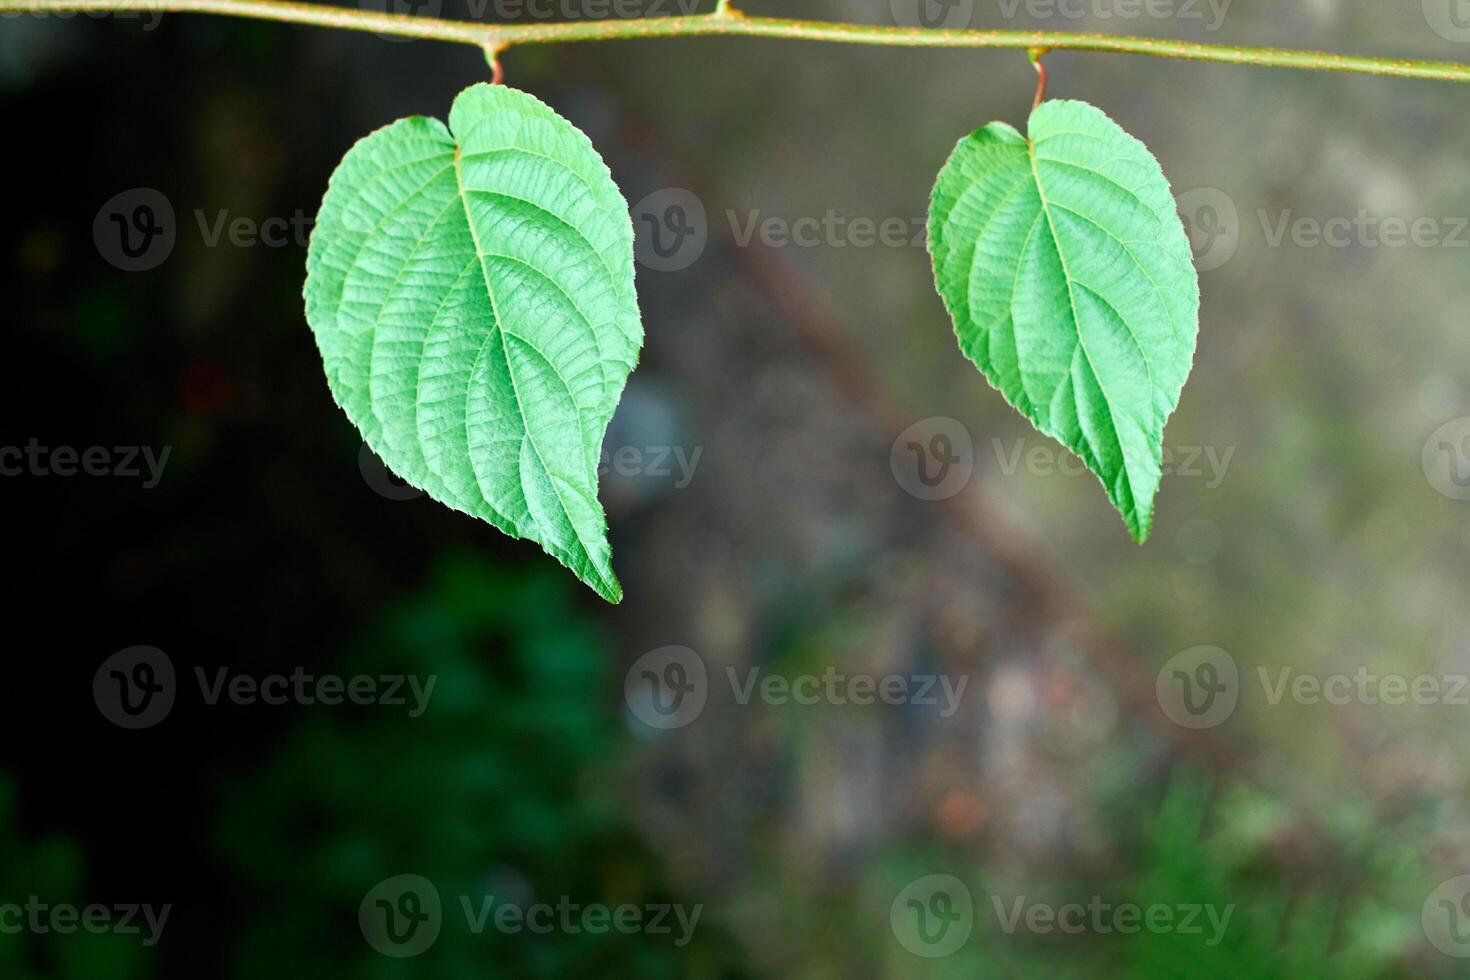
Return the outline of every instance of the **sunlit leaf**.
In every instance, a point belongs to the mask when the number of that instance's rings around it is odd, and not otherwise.
[[[1160,166],[1147,149],[1094,106],[1074,101],[1048,101],[1032,112],[1028,138],[1004,123],[992,123],[961,140],[939,176],[930,205],[929,239],[937,287],[954,321],[961,348],[996,388],[1040,430],[1075,452],[1100,479],[1134,537],[1141,542],[1149,535],[1161,471],[1163,432],[1191,368],[1197,332],[1199,292],[1188,241]]]
[[[536,541],[610,602],[621,599],[597,491],[597,467],[603,436],[642,345],[642,329],[634,290],[633,235],[627,205],[587,137],[536,98],[510,88],[480,84],[459,93],[447,126],[424,116],[402,119],[364,138],[347,153],[332,178],[310,242],[305,302],[333,395],[373,449],[398,476],[459,511],[484,519],[508,534]]]

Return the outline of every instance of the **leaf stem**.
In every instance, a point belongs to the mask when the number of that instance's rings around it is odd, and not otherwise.
[[[1234,64],[1465,82],[1470,81],[1470,64],[1342,55],[1328,52],[1219,45],[1153,38],[1043,31],[939,30],[745,16],[724,0],[713,13],[687,16],[520,24],[490,24],[367,11],[359,9],[283,0],[0,0],[0,13],[125,12],[209,13],[365,31],[398,36],[449,41],[505,50],[518,45],[662,37],[735,36],[910,47],[1043,49],[1111,52]]]
[[[504,69],[499,56],[504,49],[504,45],[486,44],[483,49],[488,64],[492,72],[491,85],[503,85],[505,76]]]

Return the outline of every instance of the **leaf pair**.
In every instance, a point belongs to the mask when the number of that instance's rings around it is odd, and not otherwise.
[[[596,485],[602,439],[642,345],[642,329],[634,288],[633,233],[626,203],[587,137],[534,97],[506,87],[480,84],[457,96],[447,125],[425,117],[403,118],[353,146],[333,175],[311,238],[305,305],[334,396],[373,450],[401,477],[456,510],[484,519],[509,535],[534,540],[610,602],[621,600]],[[1157,161],[1099,111],[1081,102],[1049,102],[1032,114],[1030,141],[1005,124],[992,124],[961,141],[939,178],[931,205],[930,240],[937,282],[966,355],[1040,430],[1061,440],[1097,473],[1137,539],[1147,537],[1159,477],[1163,425],[1175,406],[1192,360],[1199,298],[1188,245]]]

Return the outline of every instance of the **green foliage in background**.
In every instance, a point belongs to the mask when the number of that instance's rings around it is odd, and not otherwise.
[[[885,851],[869,866],[861,906],[850,905],[846,913],[869,920],[867,927],[847,926],[836,931],[871,935],[882,924],[881,940],[868,955],[884,956],[887,975],[930,979],[1005,980],[1016,977],[1046,977],[1052,980],[1181,980],[1298,980],[1309,977],[1384,980],[1422,976],[1407,965],[1407,954],[1422,943],[1417,910],[1427,886],[1412,846],[1394,844],[1370,825],[1329,827],[1330,838],[1319,842],[1338,859],[1327,869],[1300,875],[1279,866],[1276,851],[1291,822],[1279,800],[1236,781],[1213,793],[1206,776],[1181,767],[1160,796],[1122,801],[1140,829],[1133,843],[1121,842],[1116,858],[1124,863],[1100,891],[1095,874],[1071,875],[1029,867],[1021,880],[1000,860],[979,861],[923,837]],[[886,901],[911,881],[936,873],[955,874],[972,893],[974,931],[957,953],[926,961],[897,949],[888,939]],[[1218,917],[1231,913],[1218,943],[1209,943],[1216,929],[1203,912],[1193,921],[1199,932],[1148,930],[1099,932],[1091,926],[1070,935],[1053,922],[1049,931],[1030,932],[1022,918],[1008,934],[999,923],[996,901],[1011,915],[1018,899],[1055,908],[1074,903],[1086,908],[1095,895],[1114,911],[1121,906],[1213,906]],[[1104,923],[1117,924],[1105,910]]]
[[[0,929],[0,976],[8,980],[137,980],[154,975],[152,950],[143,945],[147,927],[140,914],[131,924],[143,930],[142,934],[92,933],[81,928],[69,933],[36,933],[25,927],[15,933]],[[18,825],[15,788],[10,778],[0,773],[0,902],[23,905],[33,897],[53,907],[65,903],[80,909],[94,902],[107,904],[103,899],[88,895],[84,888],[86,860],[82,850],[66,839],[53,836],[37,840],[24,837]]]
[[[1264,815],[1261,825],[1268,828],[1273,803],[1257,793],[1240,791],[1223,806],[1213,807],[1205,781],[1184,773],[1172,782],[1147,835],[1139,867],[1128,887],[1139,903],[1204,903],[1221,909],[1234,904],[1233,920],[1220,943],[1202,952],[1198,938],[1173,932],[1142,932],[1129,938],[1126,976],[1145,978],[1196,977],[1206,980],[1293,980],[1300,977],[1329,976],[1343,980],[1365,980],[1398,976],[1394,960],[1417,930],[1411,868],[1402,862],[1380,866],[1350,861],[1340,882],[1303,880],[1295,887],[1281,872],[1253,873],[1252,865],[1262,861],[1269,837],[1253,841],[1236,830],[1252,823],[1251,813]],[[1383,901],[1394,890],[1405,895],[1401,903]],[[1372,845],[1383,855],[1392,850],[1380,840]]]
[[[653,978],[728,976],[733,955],[707,913],[683,948],[666,935],[500,933],[491,925],[477,936],[466,926],[457,896],[508,902],[647,903],[700,901],[671,893],[657,858],[636,839],[616,806],[619,747],[628,743],[610,702],[612,662],[601,630],[575,608],[565,583],[548,573],[500,570],[467,558],[444,562],[423,594],[388,612],[339,668],[346,674],[408,673],[439,678],[428,709],[418,719],[382,705],[342,712],[317,712],[287,736],[268,767],[230,789],[216,838],[228,863],[249,883],[252,918],[238,944],[234,973],[241,977],[279,976],[285,963],[293,976],[323,978],[419,977],[454,980],[488,977],[636,976]],[[436,885],[444,903],[444,927],[434,947],[414,959],[392,960],[371,949],[357,930],[357,905],[377,882],[397,874],[422,874]]]

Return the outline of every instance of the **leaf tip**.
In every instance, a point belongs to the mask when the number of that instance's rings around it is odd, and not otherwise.
[[[611,605],[618,605],[622,603],[624,596],[623,590],[619,581],[614,574],[607,577],[592,586],[597,593],[607,602]]]
[[[1137,545],[1142,546],[1148,541],[1152,530],[1152,508],[1146,511],[1140,512],[1136,510],[1130,514],[1124,514],[1124,522],[1133,541]]]

